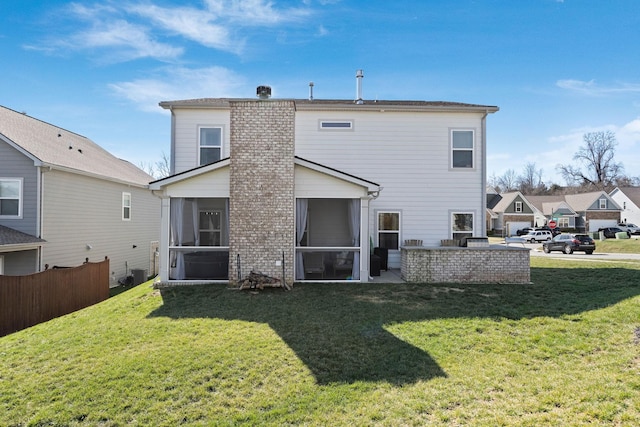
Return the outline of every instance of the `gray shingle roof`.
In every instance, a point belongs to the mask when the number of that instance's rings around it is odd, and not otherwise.
[[[2,106],[0,106],[0,136],[19,147],[35,159],[47,165],[56,166],[131,184],[146,186],[153,178],[130,162],[117,158],[86,137],[77,134]]]
[[[16,245],[31,244],[44,243],[45,240],[36,237],[13,229],[11,228],[0,225],[0,246],[7,245]]]

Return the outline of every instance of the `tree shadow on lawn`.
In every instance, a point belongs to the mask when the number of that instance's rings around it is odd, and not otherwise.
[[[640,294],[640,287],[636,284],[639,271],[613,268],[593,269],[550,269],[532,268],[533,285],[427,284],[298,284],[289,292],[279,289],[271,289],[258,292],[234,291],[219,285],[188,286],[160,289],[164,304],[148,316],[153,317],[188,318],[211,318],[266,323],[284,340],[313,373],[319,385],[337,382],[348,383],[359,381],[385,381],[398,385],[447,376],[440,366],[423,350],[401,340],[384,329],[384,325],[413,321],[448,318],[498,318],[518,319],[542,316],[556,317],[602,308]]]

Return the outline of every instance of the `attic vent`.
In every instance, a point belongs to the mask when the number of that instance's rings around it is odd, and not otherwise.
[[[269,99],[271,96],[272,91],[270,86],[258,86],[256,92],[257,96],[261,99]]]

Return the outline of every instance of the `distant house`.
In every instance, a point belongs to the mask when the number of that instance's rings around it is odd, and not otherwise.
[[[610,194],[611,197],[621,209],[620,218],[620,223],[625,223],[640,224],[640,187],[616,187]]]
[[[258,99],[211,98],[161,102],[161,106],[171,112],[172,176],[152,183],[151,188],[162,198],[161,281],[171,283],[217,280],[233,282],[253,269],[291,281],[342,280],[368,281],[371,271],[369,254],[374,249],[390,268],[401,268],[401,248],[407,245],[439,246],[442,240],[486,235],[486,118],[499,109],[493,106],[444,102],[361,100],[273,99],[263,95]]]
[[[554,196],[526,196],[519,192],[504,193],[501,200],[493,207],[493,213],[498,216],[497,229],[509,236],[516,234],[517,230],[527,227],[539,227],[548,225],[549,221],[554,220],[560,229],[574,229],[581,232],[589,232],[596,231],[602,227],[616,226],[620,216],[621,209],[611,196],[602,191],[595,192]]]
[[[112,283],[130,274],[132,269],[143,269],[153,274],[159,236],[159,201],[148,188],[148,184],[153,178],[129,162],[115,157],[87,138],[56,126],[4,107],[0,107],[0,275],[22,275],[41,271],[47,266],[77,266],[87,259],[97,262],[109,256]]]
[[[517,231],[526,227],[539,226],[536,222],[536,214],[538,213],[536,209],[521,192],[516,191],[501,194],[501,199],[495,205],[492,210],[497,219],[495,229],[500,230],[506,235],[509,236],[517,234]]]

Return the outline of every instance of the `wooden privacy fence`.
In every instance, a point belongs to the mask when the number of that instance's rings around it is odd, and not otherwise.
[[[52,319],[95,304],[109,298],[109,260],[105,258],[103,262],[93,263],[86,263],[78,267],[47,270],[42,272],[24,276],[0,276],[0,337],[8,334]]]

